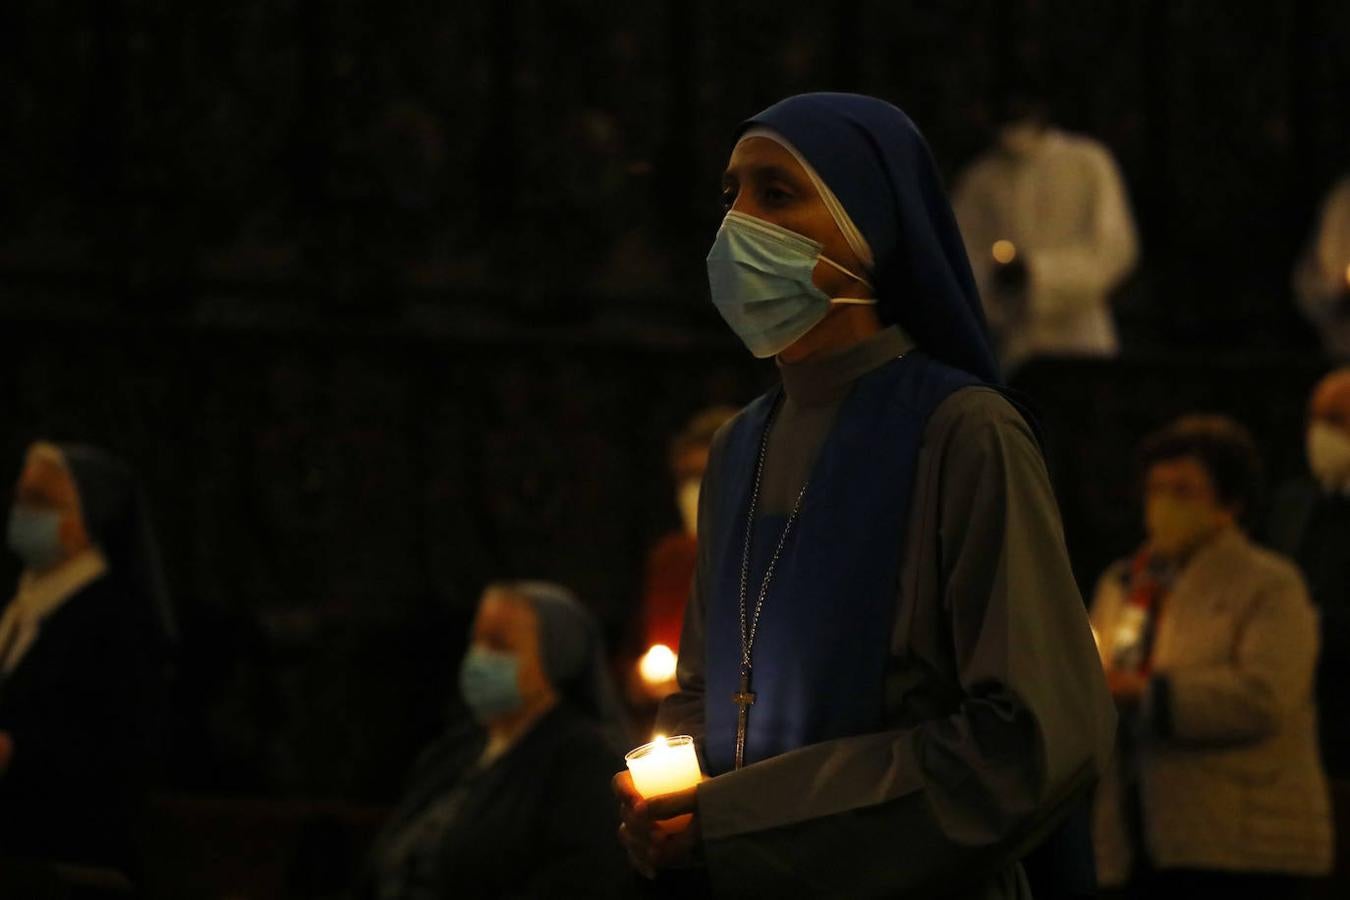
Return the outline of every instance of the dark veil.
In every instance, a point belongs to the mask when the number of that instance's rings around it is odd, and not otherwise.
[[[108,578],[122,588],[132,608],[127,612],[143,621],[148,633],[160,641],[162,651],[168,652],[177,642],[177,626],[164,574],[158,545],[148,514],[146,501],[139,481],[130,467],[107,452],[89,445],[59,444],[60,450],[77,488],[85,524],[93,543],[99,547],[108,561]]]

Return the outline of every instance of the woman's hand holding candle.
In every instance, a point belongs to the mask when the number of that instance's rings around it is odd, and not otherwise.
[[[660,869],[685,866],[695,864],[700,833],[697,815],[696,788],[702,777],[691,738],[683,737],[661,738],[630,753],[627,758],[629,769],[616,775],[613,780],[613,788],[620,805],[619,838],[635,867],[649,879]]]
[[[614,776],[613,789],[620,802],[620,819],[619,838],[635,868],[647,878],[654,878],[659,869],[686,867],[696,863],[700,834],[696,801],[696,787],[690,787],[675,793],[644,799],[634,786],[631,773],[624,771]]]

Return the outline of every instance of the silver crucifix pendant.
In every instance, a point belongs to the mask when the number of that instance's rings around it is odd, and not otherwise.
[[[748,708],[755,703],[756,694],[750,691],[750,671],[748,667],[742,667],[738,691],[732,695],[732,700],[738,706],[734,769],[739,769],[743,767],[748,721]]]

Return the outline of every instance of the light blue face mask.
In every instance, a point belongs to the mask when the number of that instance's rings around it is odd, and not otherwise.
[[[61,514],[56,511],[17,505],[11,508],[7,531],[7,545],[30,569],[43,570],[53,567],[63,559],[64,551],[60,537]]]
[[[786,228],[733,210],[726,215],[707,258],[710,289],[715,307],[756,358],[773,357],[794,343],[825,318],[833,304],[876,304],[873,298],[831,298],[813,283],[812,276],[818,262],[824,262],[870,288],[870,283],[822,254],[823,245]]]
[[[518,678],[518,659],[513,654],[471,646],[463,659],[460,672],[460,684],[462,696],[477,720],[484,723],[519,710],[523,704]]]

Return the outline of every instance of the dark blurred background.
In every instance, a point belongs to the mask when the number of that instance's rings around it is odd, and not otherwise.
[[[1106,142],[1121,164],[1142,237],[1141,266],[1117,299],[1125,355],[1121,363],[1036,362],[1016,379],[1041,408],[1072,551],[1084,588],[1135,539],[1129,453],[1144,431],[1192,408],[1228,411],[1252,427],[1266,450],[1272,480],[1300,472],[1304,396],[1327,363],[1291,303],[1288,276],[1326,190],[1350,164],[1350,5],[1334,0],[1295,3],[1066,0],[883,2],[484,2],[12,0],[0,6],[0,456],[16,475],[25,444],[40,436],[96,442],[133,461],[147,483],[185,636],[173,763],[164,787],[176,797],[263,797],[282,803],[384,804],[395,795],[415,750],[452,714],[453,675],[474,603],[487,579],[528,574],[571,584],[621,639],[639,594],[645,549],[677,520],[665,463],[666,442],[692,411],[715,402],[745,403],[774,377],[727,333],[707,299],[703,259],[720,215],[717,184],[735,123],[784,95],[812,89],[858,90],[896,101],[922,127],[948,179],[990,143],[1002,83],[1027,58],[1047,73],[1055,121]],[[0,583],[12,584],[16,563],[4,558]]]

